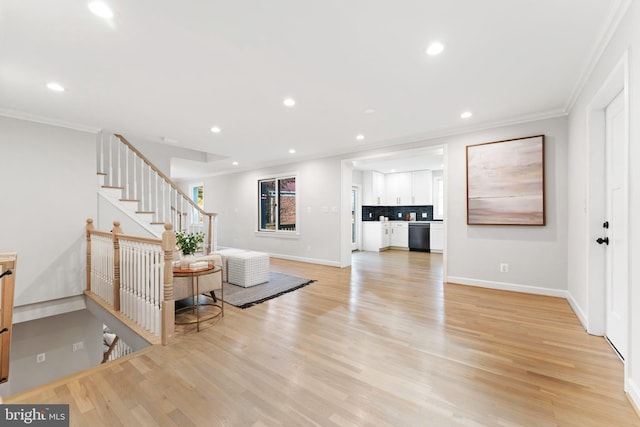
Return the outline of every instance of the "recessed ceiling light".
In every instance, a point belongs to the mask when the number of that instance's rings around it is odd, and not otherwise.
[[[212,133],[220,133],[221,131],[220,127],[216,126],[212,126],[214,127],[210,127],[212,128],[210,129]]]
[[[395,173],[397,171],[395,169],[391,169],[390,171],[391,173]]]
[[[431,56],[437,55],[441,53],[444,49],[444,45],[438,42],[434,42],[427,48],[426,53]]]
[[[99,1],[90,2],[88,6],[91,12],[100,17],[106,19],[111,19],[114,15],[112,10],[104,3]]]
[[[444,164],[440,164],[440,167],[443,168],[444,168]]]
[[[367,108],[364,112],[366,114],[371,114],[375,112],[375,109],[371,108]]]
[[[464,112],[460,115],[461,118],[466,119],[471,117],[472,115],[472,113],[468,111]]]
[[[61,92],[65,91],[65,88],[61,85],[58,83],[54,82],[50,82],[46,84],[46,87],[51,90],[57,92]]]
[[[356,136],[356,140],[357,140],[361,141],[365,139],[365,136],[361,134],[359,134]]]
[[[283,104],[288,107],[293,107],[296,103],[294,99],[290,98],[286,98],[285,100],[284,98]]]
[[[296,153],[296,150],[295,149],[291,149],[290,148],[289,153],[292,154]]]
[[[232,165],[236,166],[239,164],[237,163],[239,162],[235,161],[231,163],[233,164]]]

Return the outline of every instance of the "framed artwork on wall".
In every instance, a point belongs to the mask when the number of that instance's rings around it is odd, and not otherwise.
[[[545,181],[544,135],[527,137],[466,146],[467,174],[467,225],[519,225],[542,226],[546,225],[545,203]]]

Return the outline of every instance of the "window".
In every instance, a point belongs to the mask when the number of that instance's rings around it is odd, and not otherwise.
[[[200,183],[191,186],[191,195],[192,199],[198,207],[204,210],[204,185]],[[193,216],[192,216],[194,224],[203,224],[204,220],[203,215],[198,212],[197,209],[193,208]]]
[[[296,231],[296,209],[297,204],[296,193],[296,178],[289,176],[287,177],[258,180],[259,194],[259,231],[283,231],[285,232]]]

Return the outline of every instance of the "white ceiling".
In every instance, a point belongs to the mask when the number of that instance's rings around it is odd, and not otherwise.
[[[352,160],[354,169],[359,170],[371,170],[383,173],[388,173],[405,172],[423,170],[442,170],[444,167],[444,150],[442,146],[431,146],[425,148],[419,149],[396,151],[390,151],[378,154],[374,154],[357,157]]]
[[[4,0],[0,4],[0,114],[97,129],[110,129],[129,137],[161,142],[163,136],[180,146],[215,154],[210,163],[176,162],[175,176],[218,173],[236,168],[243,169],[313,157],[377,148],[506,121],[565,114],[582,78],[620,6],[621,0],[464,0],[446,1],[424,0],[307,0],[235,1],[106,0],[116,14],[110,23],[90,13],[86,1]],[[445,51],[435,58],[425,55],[425,48],[436,39],[445,44]],[[44,88],[48,81],[57,81],[68,89],[60,94]],[[294,108],[283,107],[283,98],[291,96],[298,102]],[[469,120],[459,118],[465,109],[474,112]],[[209,129],[216,124],[223,131],[215,136]],[[356,141],[356,134],[366,135],[364,141]]]

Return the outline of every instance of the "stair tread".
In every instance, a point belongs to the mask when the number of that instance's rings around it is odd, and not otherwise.
[[[152,211],[136,211],[137,214],[153,214],[156,212]]]
[[[107,174],[103,172],[97,172],[97,175],[106,176],[107,176]]]
[[[102,188],[109,189],[120,189],[120,190],[124,189],[124,187],[114,186],[104,186],[103,184]]]
[[[121,199],[123,198],[119,199],[120,201],[127,202],[138,202],[141,200],[137,199]]]

